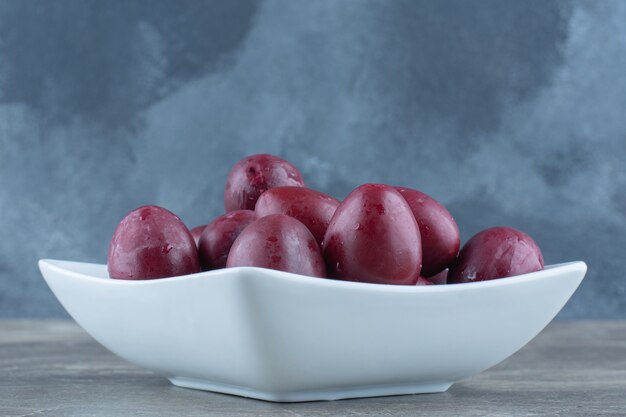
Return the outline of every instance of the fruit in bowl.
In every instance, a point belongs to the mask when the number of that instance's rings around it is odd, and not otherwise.
[[[217,269],[224,268],[231,248],[235,240],[244,229],[250,224],[255,221],[257,217],[255,212],[250,210],[234,210],[218,217],[205,227],[200,237],[198,247],[201,266],[205,270]]]
[[[110,243],[108,259],[108,270],[111,278],[133,280],[152,279],[192,274],[200,271],[197,248],[191,233],[178,217],[166,209],[156,206],[143,206],[134,210],[124,217],[117,227]]]
[[[477,234],[458,253],[460,238],[455,220],[442,204],[417,190],[380,184],[361,184],[342,201],[305,187],[297,170],[288,161],[266,155],[254,155],[239,162],[231,171],[225,194],[227,212],[190,232],[176,215],[158,206],[144,206],[130,212],[117,226],[110,245],[108,266],[64,261],[41,260],[39,266],[49,286],[71,316],[100,343],[123,358],[165,376],[176,386],[227,393],[272,401],[289,402],[446,391],[451,384],[497,364],[535,337],[567,302],[584,277],[586,266],[583,262],[544,266],[540,249],[528,235],[510,228],[491,228]]]
[[[390,186],[378,184],[365,184],[352,191],[340,205],[332,218],[322,245],[330,277],[339,279],[375,283],[411,285],[417,283],[422,265],[422,249],[419,228],[408,204],[397,190]]]
[[[305,187],[302,175],[292,163],[273,155],[259,154],[243,158],[230,169],[224,189],[224,204],[226,212],[208,223],[189,230],[176,215],[161,207],[145,206],[134,210],[121,221],[113,236],[108,259],[110,277],[118,279],[151,279],[193,274],[200,271],[242,266],[251,266],[339,280],[392,285],[441,285],[495,279],[537,271],[543,268],[543,256],[537,244],[523,232],[504,227],[487,229],[470,239],[459,253],[461,239],[458,226],[450,212],[435,199],[415,189],[378,184],[364,184],[356,188],[342,201],[319,191]]]
[[[304,187],[277,187],[267,191],[260,196],[255,206],[255,211],[259,217],[261,217],[272,214],[284,214],[292,217],[298,220],[302,223],[311,231],[317,242],[321,245],[331,219],[340,203],[337,199],[321,192]]]
[[[455,258],[459,250],[460,244],[460,235],[458,227],[453,217],[445,207],[429,196],[419,191],[404,187],[395,187],[407,202],[419,226],[423,253],[423,262],[421,276],[430,277],[439,273],[449,266]]]
[[[224,205],[226,212],[244,209],[253,210],[260,195],[272,188],[282,186],[304,186],[304,182],[301,174],[296,167],[289,162],[276,156],[267,154],[259,154],[246,157],[237,162],[231,169],[228,175],[224,192]]]
[[[464,246],[449,272],[448,279],[450,283],[463,283],[493,279],[539,271],[545,266],[542,253],[538,246],[532,238],[523,232],[507,227],[494,227],[480,232],[470,239]]]
[[[243,230],[235,240],[229,253],[226,267],[249,266],[261,267],[316,277],[326,277],[326,271],[320,249],[311,232],[298,220],[283,214],[273,214],[261,218],[253,222]]]

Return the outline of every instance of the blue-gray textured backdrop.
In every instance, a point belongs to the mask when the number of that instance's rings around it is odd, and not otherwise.
[[[626,1],[570,2],[500,0],[396,1],[200,1],[0,0],[0,316],[59,316],[65,314],[39,275],[35,261],[41,257],[104,262],[111,233],[123,215],[136,206],[152,203],[168,207],[193,227],[221,213],[224,181],[229,167],[246,153],[269,152],[283,156],[299,166],[309,185],[341,198],[361,182],[379,182],[411,186],[427,192],[448,206],[460,225],[464,241],[480,229],[494,225],[508,225],[522,229],[537,239],[548,263],[582,259],[589,263],[590,273],[560,317],[626,318]]]

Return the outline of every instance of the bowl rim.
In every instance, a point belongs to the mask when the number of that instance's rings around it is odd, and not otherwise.
[[[71,264],[90,265],[100,267],[107,267],[103,264],[50,259],[43,258],[39,260],[38,264],[40,269],[50,269],[62,274],[85,280],[117,286],[148,286],[171,285],[181,282],[202,280],[207,278],[218,279],[227,279],[240,274],[261,274],[267,278],[294,284],[318,286],[333,288],[351,288],[356,290],[410,293],[417,292],[446,292],[460,290],[481,289],[509,285],[543,279],[557,273],[577,272],[585,274],[588,266],[582,261],[577,261],[548,265],[539,271],[496,279],[481,281],[440,285],[399,285],[359,282],[307,276],[288,272],[257,267],[233,267],[201,272],[187,275],[155,279],[141,280],[126,280],[90,275],[70,268]]]

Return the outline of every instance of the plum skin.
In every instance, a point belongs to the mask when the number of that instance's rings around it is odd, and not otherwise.
[[[303,275],[318,277],[326,277],[326,270],[319,246],[310,231],[298,220],[283,214],[273,214],[258,219],[245,228],[239,235],[232,245],[227,261],[226,267],[250,266],[273,269]]]
[[[190,232],[197,246],[199,245],[199,242],[201,235],[207,224],[203,224],[205,225],[200,225],[190,229]]]
[[[334,214],[326,233],[322,247],[329,276],[333,278],[354,281],[385,284],[414,285],[419,278],[422,259],[421,239],[418,225],[407,202],[395,188],[381,184],[364,184],[352,191],[340,205]]]
[[[226,265],[227,258],[233,243],[238,236],[246,227],[257,219],[255,212],[250,210],[235,210],[218,217],[205,227],[200,238],[198,248],[201,266],[203,270],[210,270],[224,268]]]
[[[193,238],[190,232],[181,220],[176,215],[161,207],[155,206],[142,206],[132,211],[124,217],[117,227],[110,242],[107,266],[110,277],[115,279],[136,280],[155,279],[192,274],[200,271],[197,249]]]
[[[451,214],[444,206],[431,197],[419,191],[404,187],[395,187],[407,201],[419,226],[422,244],[423,255],[421,275],[425,277],[434,276],[446,268],[456,259],[460,246],[460,234],[458,226]]]
[[[301,174],[296,167],[289,162],[276,156],[268,154],[258,154],[246,157],[237,162],[231,169],[228,175],[224,192],[224,206],[226,212],[243,209],[253,210],[260,195],[272,188],[280,186],[304,186],[304,182]]]
[[[533,272],[543,269],[544,261],[542,253],[539,247],[529,235],[515,229],[507,227],[494,227],[482,231],[473,236],[462,248],[457,259],[450,268],[448,275],[448,283],[463,283],[501,278]]]
[[[304,187],[277,187],[269,190],[262,194],[257,201],[255,211],[260,218],[270,214],[285,214],[298,220],[306,226],[311,232],[315,238],[318,244],[322,245],[323,239],[331,219],[337,208],[340,204],[338,200],[326,194]]]

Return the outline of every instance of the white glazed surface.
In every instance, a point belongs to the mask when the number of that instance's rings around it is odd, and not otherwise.
[[[279,271],[249,267],[222,269],[181,277],[143,281],[109,280],[105,265],[41,259],[39,266],[49,286],[70,315],[102,345],[123,358],[167,377],[176,385],[283,402],[338,399],[343,398],[445,391],[454,382],[482,371],[498,363],[521,348],[541,331],[562,308],[581,282],[587,269],[583,261],[554,265],[535,273],[484,282],[435,286],[396,286],[348,282],[300,276]]]

